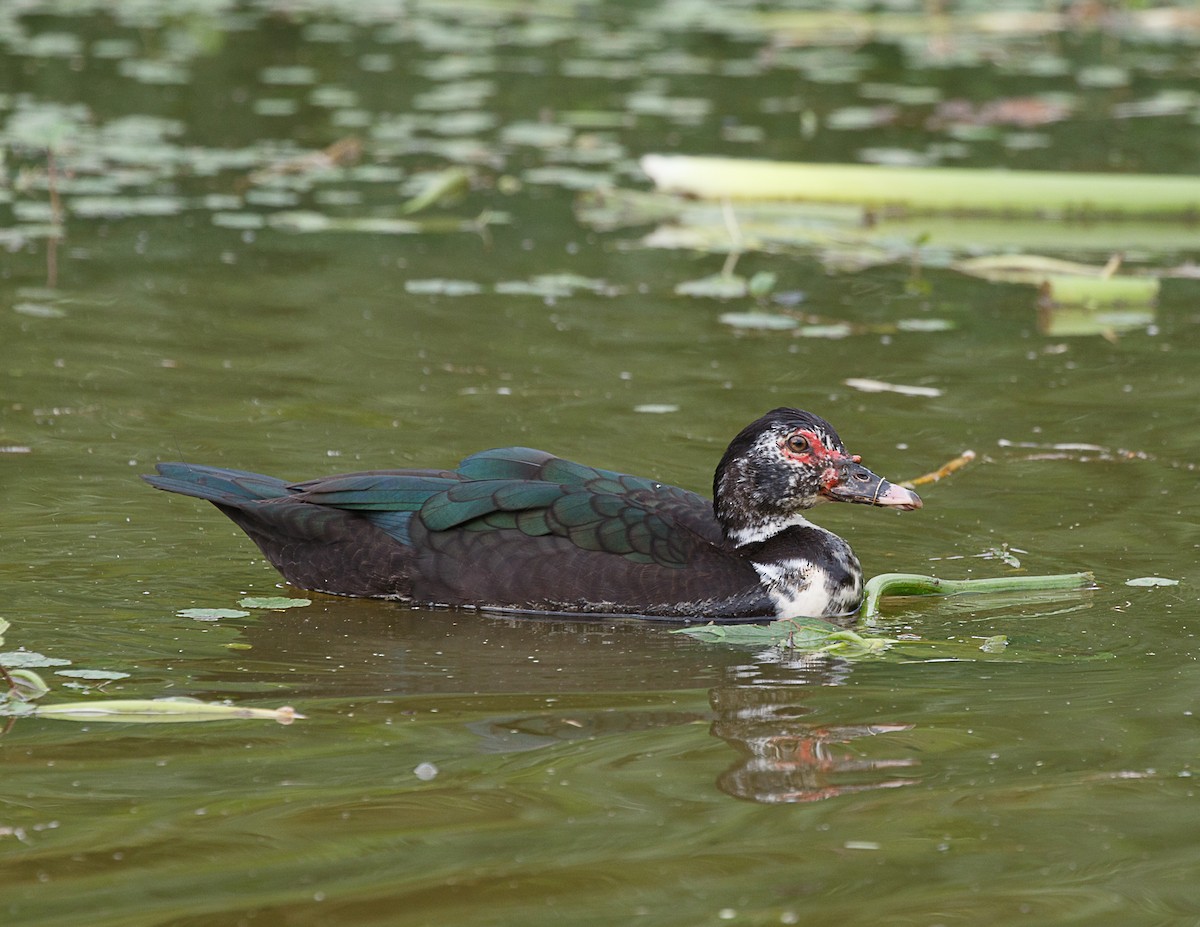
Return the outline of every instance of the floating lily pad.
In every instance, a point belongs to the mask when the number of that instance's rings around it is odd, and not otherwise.
[[[215,226],[240,230],[255,230],[263,228],[266,222],[265,218],[261,213],[239,212],[215,212],[210,219]]]
[[[573,137],[573,130],[569,127],[552,123],[530,122],[515,122],[504,127],[500,134],[502,140],[509,144],[545,148],[555,148],[567,146]]]
[[[142,83],[153,85],[184,85],[190,81],[190,73],[188,69],[178,64],[163,60],[137,59],[125,59],[118,62],[118,71],[121,75]]]
[[[114,218],[138,216],[172,216],[181,213],[184,208],[184,202],[180,197],[162,196],[91,196],[72,198],[69,208],[73,215],[90,218]]]
[[[363,232],[387,234],[412,234],[422,231],[421,223],[408,220],[366,217],[360,218],[334,218],[319,212],[299,210],[275,213],[269,217],[268,224],[273,228],[284,231],[299,233],[344,232]]]
[[[312,604],[310,599],[304,598],[274,597],[246,597],[239,600],[239,604],[245,608],[264,609],[284,609],[308,606]]]
[[[77,669],[77,670],[56,670],[55,675],[76,679],[99,681],[111,681],[125,678],[129,678],[130,674],[115,671]]]
[[[565,298],[580,290],[603,295],[615,295],[620,291],[603,280],[568,273],[539,275],[527,281],[502,281],[495,284],[495,293],[507,295],[531,295],[549,298]]]
[[[134,57],[139,50],[139,44],[131,39],[117,38],[95,40],[90,47],[90,52],[92,56],[97,58],[118,60]]]
[[[405,289],[408,293],[424,295],[440,295],[455,296],[474,295],[482,292],[482,287],[478,284],[471,281],[439,279],[429,279],[425,280],[409,280],[405,282]]]
[[[1081,86],[1096,88],[1112,88],[1129,86],[1130,80],[1130,73],[1127,69],[1113,65],[1092,65],[1080,69],[1075,78]]]
[[[284,98],[259,98],[254,101],[253,110],[258,116],[277,117],[284,117],[296,114],[299,110],[299,103],[295,100]]]
[[[848,337],[854,333],[853,327],[848,323],[832,323],[828,324],[816,324],[800,326],[796,333],[802,337],[813,338],[838,339]]]
[[[587,170],[569,166],[550,165],[545,167],[532,168],[523,172],[521,176],[527,182],[537,184],[558,185],[569,189],[582,190],[600,189],[612,186],[613,175],[607,172]]]
[[[859,130],[875,128],[894,122],[898,114],[898,108],[885,105],[874,107],[845,107],[833,110],[826,118],[826,126],[831,129],[844,130]]]
[[[786,330],[796,328],[799,324],[797,320],[791,317],[778,314],[758,312],[743,312],[739,313],[724,313],[719,316],[719,322],[736,328],[766,330]]]
[[[476,79],[441,83],[429,91],[417,94],[413,99],[413,107],[419,110],[429,110],[451,112],[476,109],[482,106],[495,92],[496,86],[493,81],[484,79]]]
[[[59,308],[39,303],[27,302],[21,302],[13,305],[13,311],[28,316],[38,318],[60,318],[64,317],[68,314]]]
[[[0,665],[8,669],[19,668],[47,667],[60,666],[70,666],[72,661],[68,660],[48,657],[40,653],[29,651],[0,652]]]
[[[677,284],[674,289],[676,294],[681,295],[726,299],[747,296],[748,288],[746,278],[737,275],[723,274],[716,274],[710,276]]]
[[[316,83],[317,73],[315,69],[307,66],[277,66],[264,68],[259,75],[260,80],[265,84],[284,85],[306,85]]]
[[[689,636],[706,642],[746,646],[776,646],[807,653],[837,654],[843,657],[859,657],[877,655],[887,650],[896,641],[886,638],[865,636],[816,618],[779,619],[764,625],[754,624],[719,625],[709,624],[684,628],[671,632]]]
[[[955,327],[954,323],[948,320],[936,318],[914,318],[912,319],[901,319],[896,324],[898,330],[908,332],[935,332],[953,330]]]
[[[765,271],[761,271],[754,274],[750,279],[747,285],[748,293],[755,298],[761,298],[767,296],[775,287],[778,279],[776,273]]]
[[[180,610],[176,614],[180,617],[191,618],[197,620],[215,621],[224,618],[240,618],[249,616],[249,612],[242,610],[223,608],[189,608]]]
[[[635,412],[647,414],[667,414],[679,411],[680,406],[672,404],[662,404],[648,403],[639,405],[634,407]]]

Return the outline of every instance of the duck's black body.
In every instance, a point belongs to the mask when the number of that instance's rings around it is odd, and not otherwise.
[[[847,453],[828,422],[796,409],[777,409],[752,423],[734,439],[716,471],[713,503],[691,492],[646,479],[588,467],[525,447],[483,451],[464,460],[456,470],[394,470],[362,472],[294,483],[246,472],[178,463],[162,464],[146,480],[156,487],[209,500],[236,522],[290,582],[306,589],[351,596],[392,598],[416,603],[686,620],[757,620],[794,615],[837,616],[856,611],[862,596],[862,569],[846,541],[804,519],[801,513],[821,500],[850,501],[908,509],[921,506],[918,496],[877,477]]]

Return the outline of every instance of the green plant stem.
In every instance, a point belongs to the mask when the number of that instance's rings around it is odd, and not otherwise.
[[[708,199],[753,200],[785,200],[856,204],[887,214],[984,214],[1003,217],[1038,215],[1083,219],[1104,216],[1151,216],[1192,221],[1200,214],[1200,177],[1138,174],[1084,173],[958,168],[895,168],[855,164],[825,164],[653,154],[642,158],[642,168],[660,190]]]
[[[911,573],[887,573],[874,576],[866,583],[862,619],[869,620],[879,616],[881,599],[888,596],[970,594],[975,593],[1056,591],[1084,588],[1094,583],[1094,575],[1090,572],[1034,576],[1016,576],[963,580],[951,580]]]

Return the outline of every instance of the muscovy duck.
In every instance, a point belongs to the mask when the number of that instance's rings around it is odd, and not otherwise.
[[[847,451],[832,425],[810,412],[780,407],[752,422],[733,439],[715,471],[712,503],[692,492],[647,479],[577,464],[541,451],[519,447],[483,451],[464,459],[456,470],[415,469],[366,471],[294,483],[249,472],[169,462],[143,478],[154,487],[209,500],[242,528],[290,583],[305,589],[349,596],[389,598],[419,604],[676,620],[752,621],[784,617],[832,617],[853,614],[862,602],[862,568],[846,540],[806,520],[805,511],[823,501],[855,502],[906,510],[922,507],[918,495],[876,476]]]

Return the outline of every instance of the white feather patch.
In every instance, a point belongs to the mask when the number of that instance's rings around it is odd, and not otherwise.
[[[767,593],[775,605],[777,618],[796,617],[822,617],[826,615],[830,604],[833,585],[829,572],[803,558],[798,558],[766,563],[752,563],[765,587]]]

